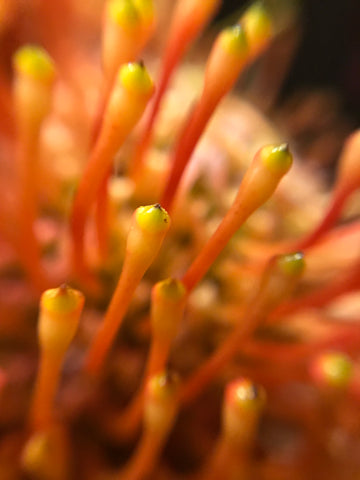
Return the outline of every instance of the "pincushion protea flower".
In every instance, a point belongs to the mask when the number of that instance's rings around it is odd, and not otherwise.
[[[0,5],[0,32],[4,63],[0,76],[1,193],[0,218],[0,425],[0,477],[5,479],[30,478],[53,479],[128,479],[232,478],[277,479],[316,478],[351,479],[359,475],[359,424],[358,325],[360,272],[358,206],[354,200],[359,184],[359,130],[345,143],[333,192],[292,153],[291,139],[284,138],[254,107],[229,92],[243,69],[265,51],[284,25],[265,4],[256,3],[240,14],[237,24],[220,31],[204,68],[201,63],[177,64],[220,7],[221,1],[180,0],[165,20],[170,26],[163,54],[154,58],[155,47],[144,49],[157,28],[167,30],[160,20],[166,5],[152,0],[112,0],[85,3],[66,0],[27,2],[4,0]],[[37,360],[37,322],[41,355]]]

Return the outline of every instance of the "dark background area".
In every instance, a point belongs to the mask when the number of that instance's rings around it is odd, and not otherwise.
[[[293,59],[290,70],[286,77],[278,100],[279,102],[299,89],[330,88],[336,91],[341,99],[343,109],[358,125],[360,121],[360,0],[299,0],[299,21],[302,32],[300,43]],[[224,0],[224,4],[218,18],[225,17],[235,10],[240,8],[248,3],[243,0]]]

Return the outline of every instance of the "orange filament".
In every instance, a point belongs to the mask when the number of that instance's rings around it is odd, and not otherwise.
[[[303,250],[313,245],[326,233],[331,229],[339,218],[343,210],[345,204],[351,194],[360,187],[360,173],[358,163],[358,159],[360,152],[360,129],[349,137],[342,152],[339,163],[338,175],[331,202],[324,216],[320,222],[312,232],[304,238],[294,243],[291,248]]]
[[[55,69],[52,61],[45,51],[35,46],[25,46],[17,51],[14,57],[15,78],[14,91],[15,112],[18,144],[17,155],[17,163],[19,171],[18,185],[19,213],[19,225],[17,243],[20,257],[27,273],[36,289],[41,292],[46,288],[48,280],[42,267],[40,248],[34,230],[38,212],[37,198],[38,190],[38,156],[39,138],[41,126],[51,107],[51,92],[55,74]]]
[[[37,378],[35,386],[35,391],[33,399],[31,418],[31,426],[33,430],[41,431],[53,423],[53,403],[58,386],[61,368],[63,360],[64,359],[56,357],[52,358],[50,355],[42,355],[40,359],[40,364]]]
[[[32,478],[45,478],[53,480],[64,480],[70,477],[69,460],[70,455],[67,434],[64,426],[58,424],[54,424],[44,430],[34,432],[25,444],[21,457],[21,465],[23,470]]]
[[[150,432],[146,431],[142,436],[139,444],[134,455],[131,460],[131,462],[120,475],[121,480],[137,480],[145,477],[146,474],[154,469],[157,457],[162,449],[165,440],[162,436],[154,435]]]
[[[0,72],[0,106],[2,113],[0,120],[0,130],[7,136],[5,137],[13,138],[15,133],[14,119],[12,109],[10,88],[7,81],[5,77]]]
[[[71,2],[68,0],[55,0],[50,3],[46,0],[41,0],[37,2],[38,14],[40,21],[40,26],[42,42],[46,45],[52,55],[55,59],[57,64],[60,65],[67,60],[74,47],[69,40],[69,26],[71,19]]]
[[[149,0],[147,9],[140,1],[138,9],[134,2],[127,0],[109,0],[106,8],[103,32],[103,45],[104,83],[103,92],[99,101],[92,134],[93,143],[97,139],[108,100],[115,80],[116,72],[121,65],[135,60],[149,39],[154,29],[154,19],[152,1]],[[98,245],[100,259],[105,260],[108,250],[108,234],[109,230],[108,215],[108,192],[107,185],[111,172],[109,172],[98,191],[95,214]]]
[[[41,41],[47,48],[49,52],[56,62],[59,76],[73,91],[77,98],[82,109],[86,109],[83,87],[76,74],[79,68],[79,63],[83,61],[83,54],[78,47],[78,44],[72,34],[73,29],[77,27],[76,23],[76,19],[73,13],[73,9],[72,0],[54,0],[50,2],[47,0],[40,0],[36,2],[36,7],[39,20],[39,30]]]
[[[126,313],[134,292],[144,274],[149,267],[156,256],[159,250],[165,235],[170,225],[170,221],[166,212],[158,205],[144,207],[140,207],[135,211],[131,228],[128,237],[124,263],[120,278],[102,324],[90,348],[86,362],[86,370],[93,375],[98,375],[102,365]]]
[[[135,178],[140,174],[145,155],[151,143],[153,132],[153,128],[156,121],[163,97],[166,91],[174,71],[181,58],[194,40],[201,32],[214,14],[216,10],[221,2],[220,0],[179,0],[175,7],[170,28],[169,37],[166,44],[161,64],[157,90],[154,96],[142,135],[136,146],[133,160],[131,166],[131,175]]]
[[[215,109],[224,96],[229,92],[246,65],[262,52],[272,35],[270,25],[264,21],[263,12],[256,9],[254,14],[252,6],[244,15],[244,27],[240,24],[222,31],[219,35],[210,54],[206,68],[203,91],[199,101],[195,106],[186,125],[181,134],[173,154],[172,167],[160,202],[170,211],[182,175],[204,130]],[[247,20],[250,15],[251,22]]]
[[[344,205],[348,198],[355,188],[349,188],[349,186],[344,186],[346,187],[336,189],[332,200],[329,206],[327,211],[319,224],[309,235],[302,239],[294,243],[294,247],[304,250],[308,248],[317,243],[319,239],[333,227],[336,222],[343,211]]]
[[[87,279],[91,278],[85,261],[84,240],[86,221],[92,206],[95,201],[102,183],[106,181],[114,156],[142,114],[148,100],[151,96],[153,91],[153,84],[145,68],[139,64],[129,64],[121,68],[108,105],[100,133],[82,178],[75,197],[70,221],[73,244],[73,263],[75,271],[80,278]]]
[[[112,421],[112,431],[124,432],[127,436],[132,436],[137,430],[140,425],[143,411],[145,387],[150,378],[165,369],[172,343],[177,333],[179,325],[182,319],[184,311],[186,298],[186,292],[180,281],[173,279],[169,279],[157,283],[152,290],[151,318],[152,330],[151,342],[149,355],[142,382],[137,392],[132,399],[130,403],[116,420],[115,425]]]
[[[357,261],[343,276],[342,278],[337,279],[337,278],[323,287],[303,296],[285,303],[275,310],[273,317],[273,319],[288,315],[304,309],[319,308],[326,305],[334,300],[338,297],[346,293],[357,290],[360,282],[360,261]]]
[[[41,291],[45,289],[48,283],[45,272],[41,263],[41,248],[36,237],[34,229],[37,213],[37,176],[38,138],[38,132],[22,132],[18,131],[18,141],[19,141],[17,162],[19,169],[19,223],[18,240],[19,256],[32,284],[37,291]]]
[[[121,473],[120,478],[123,480],[137,480],[142,478],[151,473],[155,466],[161,451],[177,415],[178,403],[178,381],[176,377],[171,376],[167,373],[160,372],[160,373],[150,378],[147,385],[144,420],[144,430],[139,443],[129,463]]]
[[[109,175],[107,175],[99,188],[95,208],[95,213],[96,231],[98,246],[99,258],[103,263],[106,259],[108,251],[108,243],[109,221],[109,212],[108,189]]]
[[[190,402],[198,395],[199,395],[208,384],[234,356],[238,352],[240,347],[260,323],[275,307],[281,301],[289,296],[292,292],[297,283],[299,276],[303,271],[303,262],[301,253],[277,257],[270,260],[264,273],[258,290],[252,302],[250,302],[239,322],[229,336],[219,348],[190,378],[185,385],[182,392],[181,399],[186,403]]]
[[[95,142],[100,131],[102,120],[110,95],[115,79],[116,73],[122,64],[135,61],[149,39],[152,33],[154,25],[154,19],[152,14],[150,18],[143,19],[144,16],[132,0],[108,0],[105,7],[102,37],[102,59],[104,71],[104,83],[102,93],[98,105],[93,128],[92,137],[93,142]]]
[[[64,285],[58,288],[45,291],[41,298],[41,306],[38,329],[41,354],[38,376],[37,377],[30,416],[31,429],[39,431],[47,428],[54,422],[53,403],[59,380],[61,368],[65,354],[76,332],[84,301],[83,294]]]
[[[238,193],[232,206],[211,238],[210,238],[183,277],[182,280],[189,293],[203,277],[226,245],[230,239],[252,213],[271,196],[280,180],[290,167],[292,161],[291,156],[286,146],[268,146],[259,150],[255,156],[241,183]],[[279,168],[272,169],[272,167],[263,163],[262,159],[270,158],[278,153]]]
[[[257,358],[262,362],[267,364],[273,362],[277,366],[286,360],[287,368],[291,370],[295,367],[303,367],[304,361],[315,354],[319,354],[325,350],[341,349],[343,351],[356,353],[359,343],[359,334],[354,324],[345,326],[331,328],[330,333],[326,333],[323,338],[310,341],[301,340],[299,343],[282,345],[275,342],[265,342],[250,340],[241,346],[243,353]],[[322,316],[318,321],[320,324],[324,324],[324,319]],[[311,330],[311,324],[307,327]],[[315,321],[312,315],[311,320]]]

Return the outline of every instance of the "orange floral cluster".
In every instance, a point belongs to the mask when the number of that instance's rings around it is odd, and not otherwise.
[[[0,207],[0,477],[5,480],[28,478],[48,480],[160,479],[353,479],[360,475],[359,343],[360,232],[356,196],[360,181],[360,131],[354,132],[344,145],[333,190],[328,192],[323,180],[291,155],[291,147],[250,104],[230,93],[240,75],[259,58],[287,24],[266,2],[256,2],[239,15],[237,23],[218,32],[204,67],[200,61],[179,67],[180,61],[220,8],[221,0],[179,0],[172,9],[170,25],[160,22],[163,4],[154,0],[113,0],[82,2],[73,0],[0,1],[0,40],[5,60],[0,75],[1,202]],[[152,38],[159,29],[167,30],[167,38],[158,57]]]

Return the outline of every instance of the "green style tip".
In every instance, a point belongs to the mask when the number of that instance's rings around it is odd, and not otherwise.
[[[162,233],[168,229],[170,225],[170,218],[166,210],[162,208],[158,203],[154,205],[138,207],[135,214],[137,223],[141,229],[149,233],[155,234]]]
[[[302,275],[305,269],[306,265],[303,253],[301,252],[294,252],[296,253],[287,254],[279,256],[277,262],[280,269],[286,276],[291,277],[297,277]]]
[[[288,144],[284,143],[279,145],[271,145],[263,147],[260,153],[261,159],[265,167],[273,174],[282,176],[288,172],[293,162],[293,158],[288,146]]]
[[[337,388],[345,388],[349,385],[353,372],[353,365],[351,359],[346,355],[340,352],[328,352],[320,355],[316,358],[311,367],[312,374],[315,380],[322,385]]]
[[[239,23],[235,25],[224,29],[221,33],[221,40],[223,48],[229,53],[235,56],[238,56],[242,58],[247,56],[249,52],[249,49],[245,32],[243,28]]]

